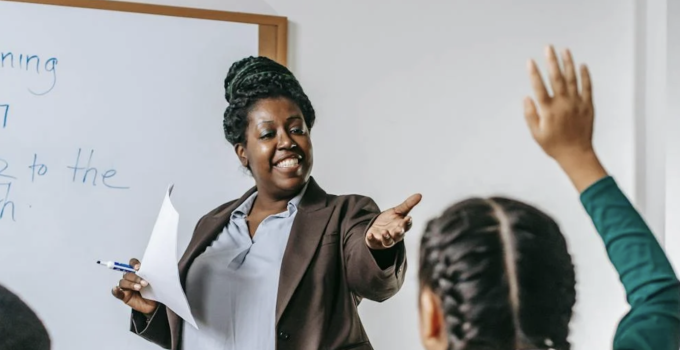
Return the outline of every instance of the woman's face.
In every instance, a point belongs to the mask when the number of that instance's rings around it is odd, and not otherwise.
[[[256,182],[258,191],[267,193],[276,198],[286,198],[296,195],[308,180],[311,173],[313,162],[313,151],[308,129],[300,109],[295,103],[286,98],[271,98],[258,101],[251,110],[248,116],[248,126],[246,130],[245,144],[237,144],[236,151],[242,164],[249,168]]]

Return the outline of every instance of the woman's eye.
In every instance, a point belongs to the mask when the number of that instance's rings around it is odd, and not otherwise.
[[[272,132],[265,132],[260,135],[260,139],[265,139],[273,137],[274,133]]]
[[[298,134],[304,134],[304,130],[301,128],[293,128],[292,130],[291,128],[291,133]]]

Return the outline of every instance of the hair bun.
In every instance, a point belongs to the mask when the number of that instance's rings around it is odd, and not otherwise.
[[[291,80],[297,82],[292,73],[284,66],[266,57],[255,57],[251,56],[242,59],[232,64],[230,68],[224,83],[225,91],[225,97],[228,103],[232,103],[235,98],[243,93],[242,91],[250,89],[253,83],[261,83],[263,79],[282,80]]]

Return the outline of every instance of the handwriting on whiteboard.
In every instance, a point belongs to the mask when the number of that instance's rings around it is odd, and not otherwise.
[[[10,70],[15,71],[21,71],[22,73],[33,74],[47,77],[39,80],[39,86],[28,87],[28,91],[32,94],[40,96],[48,93],[55,88],[57,81],[57,72],[56,67],[59,60],[55,57],[46,58],[33,54],[17,53],[9,51],[0,51],[0,68],[4,71]],[[34,82],[33,84],[38,84]]]
[[[1,124],[0,122],[1,128],[6,128],[7,124],[8,117],[10,105],[8,104],[0,104],[0,120],[2,121]]]
[[[27,162],[28,166],[14,166],[0,156],[0,221],[7,219],[16,221],[17,204],[12,197],[12,191],[16,188],[25,180],[28,184],[38,182],[40,178],[51,174],[53,167],[58,171],[68,173],[70,182],[92,187],[99,187],[104,189],[121,190],[130,189],[116,182],[117,169],[107,169],[97,167],[94,161],[95,151],[91,150],[85,152],[81,149],[78,149],[72,162],[67,165],[49,165],[41,161],[38,154],[34,153],[31,161]]]

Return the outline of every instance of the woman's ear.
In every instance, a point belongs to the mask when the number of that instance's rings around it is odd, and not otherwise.
[[[421,342],[425,349],[430,350],[444,350],[448,349],[448,340],[446,326],[444,320],[444,315],[441,306],[441,302],[438,296],[428,288],[423,288],[420,295],[420,306],[419,304]]]
[[[246,150],[243,144],[239,143],[234,146],[235,152],[240,162],[243,167],[248,168],[249,162],[248,164],[248,159],[246,155]]]

